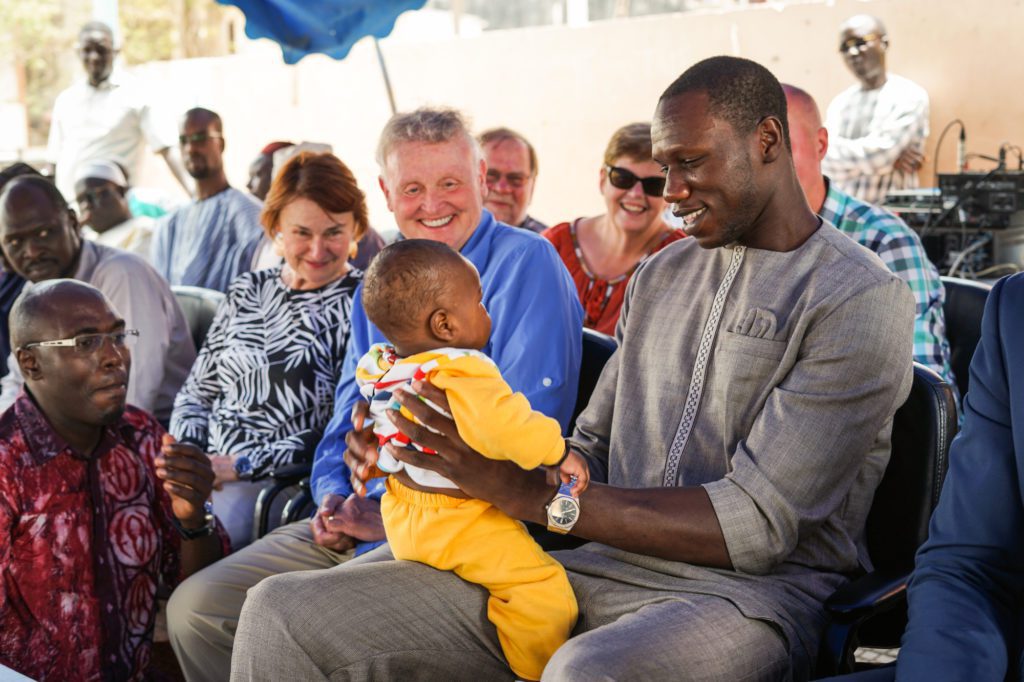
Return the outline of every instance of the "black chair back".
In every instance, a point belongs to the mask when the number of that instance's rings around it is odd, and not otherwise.
[[[182,285],[172,285],[171,289],[182,309],[197,351],[201,348],[215,315],[220,302],[224,299],[225,295],[219,291],[198,287]]]
[[[582,341],[582,356],[576,402],[570,423],[570,433],[573,429],[577,418],[586,406],[606,363],[617,348],[617,342],[613,337],[584,327]]]
[[[981,322],[987,297],[991,286],[980,282],[945,276],[941,278],[945,289],[945,301],[943,309],[951,355],[951,365],[961,397],[967,393],[969,374],[969,366],[981,334]]]
[[[915,552],[927,537],[929,519],[936,505],[948,465],[949,446],[957,430],[957,414],[952,389],[937,373],[915,362],[913,385],[906,401],[895,414],[892,435],[892,454],[883,478],[877,490],[867,519],[866,536],[867,547],[876,571],[900,571],[913,569]]]

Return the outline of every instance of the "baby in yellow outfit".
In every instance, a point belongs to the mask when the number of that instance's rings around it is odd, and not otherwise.
[[[578,496],[586,487],[590,478],[585,459],[567,448],[557,421],[532,410],[524,395],[512,391],[490,359],[479,351],[490,337],[490,318],[483,305],[480,279],[473,264],[442,243],[424,240],[403,240],[385,248],[370,265],[364,281],[363,302],[367,316],[391,342],[376,345],[361,359],[355,377],[369,403],[379,444],[391,441],[429,452],[404,438],[384,416],[385,409],[400,409],[392,394],[398,388],[411,392],[410,381],[421,378],[445,390],[453,420],[466,444],[487,458],[512,461],[525,469],[556,465],[564,483],[575,479],[573,494]],[[538,680],[547,661],[568,638],[578,615],[577,604],[563,567],[539,547],[522,525],[485,501],[469,498],[448,479],[425,469],[404,465],[381,451],[377,466],[390,473],[381,509],[388,541],[395,558],[421,562],[441,570],[448,570],[489,590],[488,614],[512,671],[522,679]]]

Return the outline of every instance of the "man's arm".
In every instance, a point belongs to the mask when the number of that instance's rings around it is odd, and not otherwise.
[[[731,568],[730,557],[707,493],[700,487],[629,489],[592,483],[580,499],[584,512],[573,531],[574,535],[638,553],[714,567]],[[539,470],[525,471],[512,463],[487,459],[467,446],[459,437],[454,423],[417,399],[409,399],[401,391],[394,395],[425,427],[409,422],[396,412],[391,413],[397,426],[414,440],[439,452],[436,456],[387,445],[395,458],[413,465],[436,471],[453,480],[468,496],[489,501],[514,518],[546,525],[545,505],[554,497],[557,487],[547,484],[545,473]],[[414,384],[414,388],[425,398],[443,407],[448,405],[443,391],[428,384]],[[441,436],[428,430],[427,426],[448,435]]]
[[[928,100],[915,98],[903,101],[873,129],[864,136],[856,138],[845,137],[840,134],[838,126],[838,117],[830,107],[826,126],[829,130],[829,144],[825,165],[828,175],[838,177],[863,174],[873,175],[882,172],[890,172],[896,169],[896,163],[906,149],[916,143],[921,131],[926,130],[929,110]]]
[[[346,497],[353,492],[349,479],[350,473],[343,457],[346,448],[345,437],[352,428],[352,411],[357,402],[362,400],[355,378],[355,371],[359,360],[369,349],[372,343],[383,340],[367,319],[362,304],[362,283],[355,290],[351,311],[350,332],[340,377],[335,392],[333,415],[315,452],[310,483],[314,501],[319,505],[328,493]]]
[[[214,477],[209,458],[195,446],[177,443],[168,435],[163,435],[161,450],[153,460],[156,476],[162,483],[157,492],[156,505],[163,509],[165,515],[173,517],[180,526],[187,529],[199,529],[206,524],[204,503],[210,498]],[[231,548],[226,533],[218,524],[213,533],[194,539],[180,538],[180,561],[178,578],[183,579],[221,558]],[[164,532],[173,547],[172,533],[177,532],[165,527]],[[172,553],[165,561],[173,566],[175,558]]]
[[[1019,276],[996,283],[987,300],[981,340],[970,366],[970,390],[964,400],[965,415],[963,429],[951,446],[949,467],[939,504],[931,520],[928,540],[918,554],[917,565],[909,589],[909,621],[898,660],[898,675],[907,679],[949,680],[1005,678],[1010,667],[1011,677],[1017,673],[1018,658],[1007,653],[1019,651],[1017,632],[1024,581],[1024,510],[1020,496],[1022,452],[1014,449],[1021,441],[1011,409],[1015,392],[1019,397],[1022,386],[1008,384],[1011,371],[1019,378],[1024,360],[1024,327],[1019,322],[1024,302],[1024,281]]]
[[[915,317],[913,359],[936,372],[955,388],[956,384],[949,365],[949,350],[946,338],[943,306],[944,290],[939,273],[926,254],[920,237],[895,216],[877,211],[877,217],[870,220],[867,229],[876,232],[876,237],[871,247],[890,271],[907,284],[915,299]]]

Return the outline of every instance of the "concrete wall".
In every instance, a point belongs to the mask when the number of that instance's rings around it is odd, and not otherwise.
[[[1019,86],[1019,28],[1024,25],[1024,0],[837,0],[825,2],[756,5],[742,10],[719,10],[600,22],[577,28],[555,27],[488,32],[478,37],[438,39],[395,38],[382,42],[400,110],[427,103],[454,105],[469,113],[478,129],[500,124],[517,128],[534,141],[540,156],[540,173],[532,214],[550,223],[604,210],[597,189],[601,153],[611,133],[623,123],[650,118],[659,93],[687,66],[708,55],[729,54],[755,59],[769,67],[780,79],[808,89],[824,108],[832,97],[853,81],[837,53],[837,25],[855,13],[872,13],[882,18],[890,33],[889,68],[920,83],[930,92],[932,128],[924,184],[930,184],[938,134],[946,123],[957,116],[966,122],[969,150],[993,155],[1002,140],[1024,143],[1018,116],[1024,109],[1024,91]],[[199,103],[218,110],[225,119],[229,176],[236,185],[244,184],[248,162],[265,143],[277,138],[329,142],[355,172],[370,200],[371,219],[380,229],[394,229],[376,182],[373,152],[378,134],[390,111],[372,43],[363,40],[342,63],[315,55],[290,68],[282,64],[276,47],[256,44],[250,53],[232,57],[148,64],[136,70],[154,82],[177,108]],[[939,158],[940,171],[951,171],[955,164],[955,135],[950,133]],[[158,160],[151,160],[142,181],[173,186]]]

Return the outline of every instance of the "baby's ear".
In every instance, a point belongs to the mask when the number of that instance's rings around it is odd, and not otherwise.
[[[450,343],[456,336],[457,332],[456,321],[446,308],[438,308],[432,312],[428,320],[430,332],[436,339],[445,343]]]

